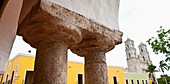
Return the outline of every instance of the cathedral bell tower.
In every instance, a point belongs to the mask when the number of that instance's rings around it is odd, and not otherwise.
[[[140,65],[140,61],[139,57],[136,53],[136,50],[134,46],[134,41],[128,38],[125,42],[125,48],[127,59],[128,71],[130,72],[134,72],[141,73],[142,71]]]
[[[141,43],[138,47],[140,52],[139,54],[141,65],[143,72],[146,72],[148,65],[152,63],[151,62],[149,55],[149,52],[147,50],[147,46],[145,44]]]

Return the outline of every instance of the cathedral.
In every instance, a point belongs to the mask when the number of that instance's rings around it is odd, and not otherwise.
[[[125,42],[125,50],[127,59],[128,71],[129,72],[133,72],[138,73],[147,74],[146,69],[147,71],[148,65],[152,64],[152,61],[150,59],[149,53],[147,49],[147,46],[145,44],[141,43],[140,44],[138,47],[139,49],[139,54],[136,53],[136,49],[134,45],[134,41],[128,38],[127,39]],[[158,80],[154,81],[158,84],[157,81]],[[153,78],[149,78],[152,80],[153,80]],[[154,77],[155,78],[156,78],[155,74]]]
[[[125,42],[125,49],[127,58],[128,70],[130,72],[145,73],[146,73],[147,67],[150,63],[151,65],[151,61],[149,56],[149,52],[147,51],[147,47],[146,45],[142,43],[138,46],[139,50],[139,56],[136,52],[136,48],[134,46],[134,41],[128,38]]]

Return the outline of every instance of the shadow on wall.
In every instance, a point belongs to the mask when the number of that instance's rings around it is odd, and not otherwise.
[[[0,9],[1,11],[4,1],[4,0],[0,0]]]

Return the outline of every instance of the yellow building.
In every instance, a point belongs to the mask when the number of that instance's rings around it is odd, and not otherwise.
[[[35,60],[33,56],[26,55],[20,54],[13,59],[8,62],[5,73],[4,74],[2,82],[7,84],[11,82],[13,83],[11,84],[24,84],[25,80],[25,77],[28,72],[29,74],[29,71],[33,71],[34,67],[34,60]]]
[[[108,66],[108,72],[109,84],[125,84],[124,72],[124,68],[123,67],[113,66]]]
[[[68,84],[84,84],[84,64],[75,62],[68,62],[68,78],[67,80]],[[108,72],[109,84],[116,84],[116,83],[113,82],[117,82],[117,84],[123,84],[124,84],[124,79],[125,81],[124,76],[124,68],[122,67],[108,66]],[[78,83],[78,82],[82,82],[83,83]]]
[[[34,64],[34,58],[33,56],[29,56],[20,54],[13,59],[9,61],[7,66],[6,71],[4,74],[3,81],[3,83],[7,82],[11,82],[12,80],[12,84],[31,84],[32,80]],[[84,84],[84,65],[83,63],[73,62],[68,62],[68,73],[67,71],[68,75],[67,82],[69,84]],[[108,70],[109,84],[116,84],[115,82],[117,82],[117,84],[124,84],[125,83],[124,74],[124,68],[122,67],[108,66]]]
[[[82,63],[68,62],[68,70],[67,75],[68,73],[67,83],[70,84],[78,84],[78,82],[84,82],[84,65]]]

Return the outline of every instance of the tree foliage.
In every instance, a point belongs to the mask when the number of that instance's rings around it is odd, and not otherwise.
[[[154,37],[149,38],[149,40],[147,41],[150,46],[151,44],[151,46],[153,50],[156,54],[161,53],[166,54],[166,56],[170,56],[170,29],[166,31],[166,30],[161,27],[160,28],[157,32],[157,37],[156,38]]]
[[[157,37],[152,37],[147,40],[148,44],[151,45],[151,49],[152,48],[154,53],[157,54],[161,53],[165,55],[166,56],[166,60],[165,58],[164,63],[165,63],[168,65],[166,66],[169,71],[170,67],[170,29],[166,30],[160,26],[160,29],[155,33],[157,33]]]
[[[168,70],[168,66],[163,59],[161,62],[160,60],[159,67],[159,68],[163,74],[164,76],[164,70]],[[168,82],[166,78],[166,77],[163,76],[165,83],[166,84],[168,84]]]
[[[158,83],[161,84],[165,84],[164,76],[167,80],[168,84],[170,84],[170,77],[166,75],[161,75],[161,78],[158,79]]]
[[[159,67],[159,68],[163,74],[164,76],[164,71],[167,70],[168,70],[168,66],[163,59],[161,62],[160,60]]]

